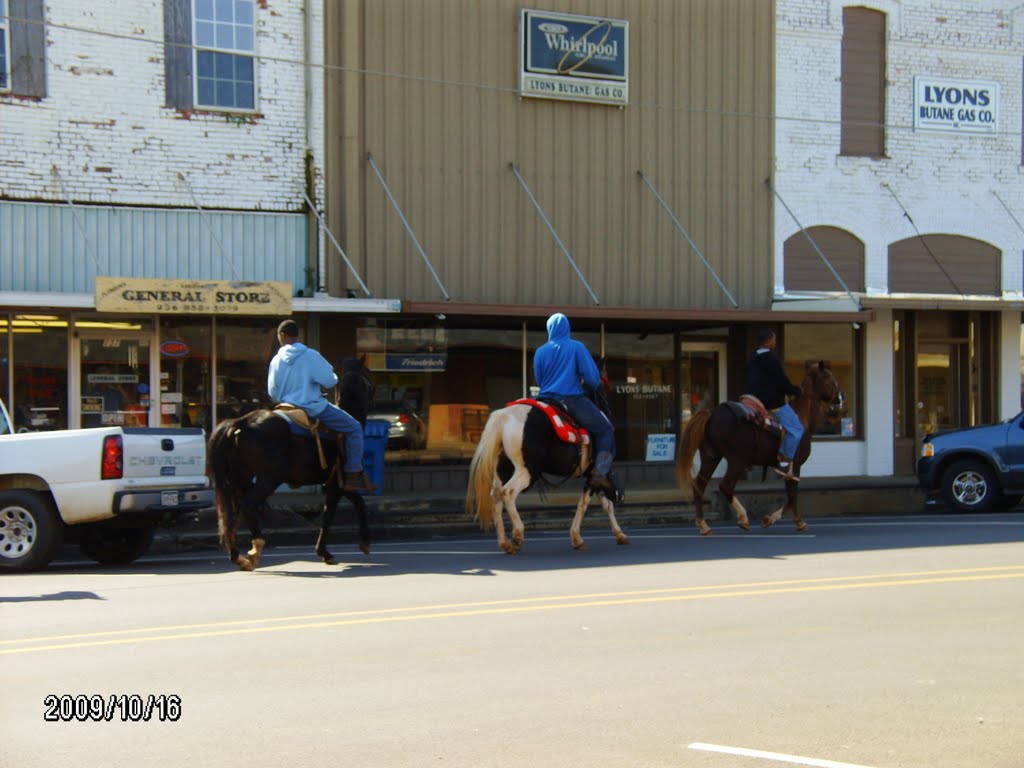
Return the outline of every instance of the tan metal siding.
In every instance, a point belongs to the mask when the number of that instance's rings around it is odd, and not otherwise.
[[[770,194],[763,183],[772,170],[773,3],[760,0],[662,0],[553,3],[549,10],[630,20],[630,104],[623,108],[517,97],[519,3],[506,0],[387,0],[363,3],[352,0],[328,17],[326,47],[347,64],[358,54],[336,52],[340,40],[351,41],[353,26],[361,29],[359,75],[333,75],[328,86],[328,136],[340,145],[328,150],[329,221],[375,294],[429,302],[443,297],[364,158],[372,153],[453,301],[519,304],[592,305],[591,299],[509,168],[514,162],[604,306],[732,307],[636,173],[642,169],[651,179],[743,307],[768,307],[772,292]],[[333,89],[360,89],[359,101]],[[331,288],[337,290],[342,272],[335,270]]]
[[[982,295],[1000,295],[1001,263],[1001,251],[990,244],[979,240],[960,236],[931,234],[899,241],[889,246],[889,291],[895,293],[920,293]]]

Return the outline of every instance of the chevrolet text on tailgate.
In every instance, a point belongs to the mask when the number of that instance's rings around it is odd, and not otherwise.
[[[41,569],[53,558],[65,537],[76,541],[87,556],[101,563],[122,564],[134,561],[148,549],[157,526],[172,525],[186,513],[213,506],[213,494],[205,475],[206,439],[201,429],[122,428],[117,426],[88,429],[13,434],[7,410],[0,401],[0,568],[23,570]]]

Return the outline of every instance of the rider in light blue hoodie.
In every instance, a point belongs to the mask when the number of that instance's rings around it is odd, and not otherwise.
[[[345,411],[332,404],[324,397],[321,388],[333,388],[339,381],[332,367],[320,353],[298,342],[299,327],[293,320],[285,320],[278,327],[278,337],[281,347],[270,363],[268,375],[268,392],[273,400],[297,406],[325,426],[345,436],[346,459],[344,468],[343,489],[351,491],[370,491],[376,488],[368,480],[363,469],[363,433],[361,424]]]
[[[563,313],[554,313],[547,321],[549,341],[538,348],[534,356],[534,375],[539,387],[539,397],[553,397],[564,402],[570,416],[590,433],[596,455],[595,466],[590,482],[593,487],[605,491],[614,491],[614,486],[608,478],[615,451],[613,425],[585,393],[585,389],[593,392],[603,385],[600,374],[591,355],[582,343],[571,338],[569,320]]]

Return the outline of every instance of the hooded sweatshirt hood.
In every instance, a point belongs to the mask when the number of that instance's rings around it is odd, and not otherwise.
[[[567,316],[561,313],[555,313],[549,317],[546,325],[550,341],[559,341],[570,337],[570,324]]]
[[[291,365],[307,351],[308,347],[301,343],[295,342],[296,343],[286,345],[282,347],[278,354],[283,364],[287,365]]]
[[[540,390],[539,396],[566,397],[584,395],[584,385],[590,389],[596,389],[600,384],[600,376],[593,358],[582,343],[571,338],[569,320],[563,313],[555,313],[546,321],[550,340],[540,347],[534,355],[534,374]]]

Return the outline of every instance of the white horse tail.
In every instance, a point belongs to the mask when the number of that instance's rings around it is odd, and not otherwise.
[[[509,409],[503,408],[491,413],[486,423],[469,468],[469,481],[465,504],[466,512],[475,516],[484,531],[488,530],[493,522],[493,505],[492,490],[499,458],[503,449],[503,433]]]

